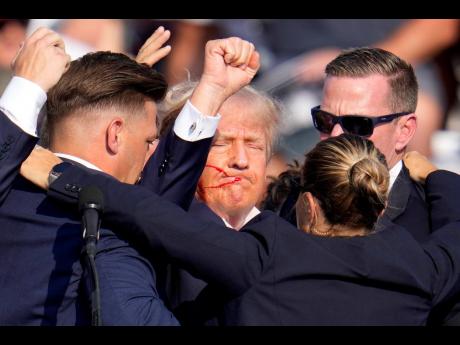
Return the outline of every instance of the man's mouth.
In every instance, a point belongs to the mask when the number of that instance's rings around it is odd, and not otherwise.
[[[215,169],[224,175],[224,177],[220,179],[224,181],[223,182],[217,185],[211,186],[205,186],[202,188],[221,188],[225,186],[233,184],[241,181],[241,177],[237,176],[231,176],[227,174],[224,170],[218,167],[211,165],[207,165],[204,167],[207,167]]]

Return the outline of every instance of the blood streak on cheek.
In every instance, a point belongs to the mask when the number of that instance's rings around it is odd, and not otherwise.
[[[233,184],[242,180],[241,179],[240,177],[233,177],[235,178],[231,181],[227,182],[214,186],[205,186],[202,188],[221,188],[227,185]],[[226,177],[231,177],[222,169],[218,167],[211,165],[208,164],[204,167],[212,168],[223,174]]]

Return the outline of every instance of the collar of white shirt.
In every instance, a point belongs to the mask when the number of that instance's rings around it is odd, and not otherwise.
[[[262,213],[255,207],[254,206],[246,217],[244,221],[243,226],[246,224],[253,218],[260,213]],[[227,227],[232,228],[233,228],[223,217],[222,219]]]
[[[403,165],[401,160],[400,160],[390,169],[389,173],[390,177],[389,188],[391,189],[397,177],[401,171]]]
[[[65,158],[76,162],[88,168],[99,171],[101,171],[103,170],[99,168],[93,164],[85,160],[78,157],[73,156],[68,154],[60,153],[55,153],[58,157],[63,158]]]

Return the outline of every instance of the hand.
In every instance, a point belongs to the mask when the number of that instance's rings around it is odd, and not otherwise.
[[[20,170],[20,174],[25,178],[33,183],[39,187],[43,189],[48,189],[48,180],[49,174],[55,165],[62,163],[62,160],[50,151],[39,146],[36,146],[29,156],[22,164]]]
[[[403,158],[404,163],[408,169],[411,177],[414,180],[421,183],[425,183],[426,177],[432,172],[438,169],[437,167],[430,162],[427,158],[416,151],[412,151],[405,154]]]
[[[253,44],[249,42],[236,37],[231,38],[208,41],[205,48],[205,59],[203,73],[200,80],[191,97],[191,103],[204,114],[209,115],[215,115],[222,104],[226,99],[251,82],[260,67],[260,57]]]
[[[154,32],[146,41],[139,51],[135,60],[139,63],[145,63],[151,67],[160,60],[169,54],[171,50],[171,46],[169,45],[162,47],[165,42],[170,38],[170,31],[163,28],[165,27],[159,26]]]
[[[37,84],[46,92],[57,83],[61,76],[67,69],[70,63],[70,56],[65,51],[64,42],[58,34],[46,28],[41,27],[34,32],[24,43],[20,48],[16,56],[12,62],[12,68],[15,75],[22,77]]]

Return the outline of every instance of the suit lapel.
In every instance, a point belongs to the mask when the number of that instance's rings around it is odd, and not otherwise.
[[[211,221],[217,224],[221,225],[225,225],[224,221],[216,214],[204,203],[195,199],[192,202],[191,207],[190,205],[189,213],[192,214],[202,220],[207,221]]]
[[[411,186],[412,182],[407,168],[403,164],[402,168],[394,183],[389,195],[389,200],[388,205],[385,211],[385,215],[392,220],[396,219],[400,215],[405,211],[409,198],[411,191]]]

